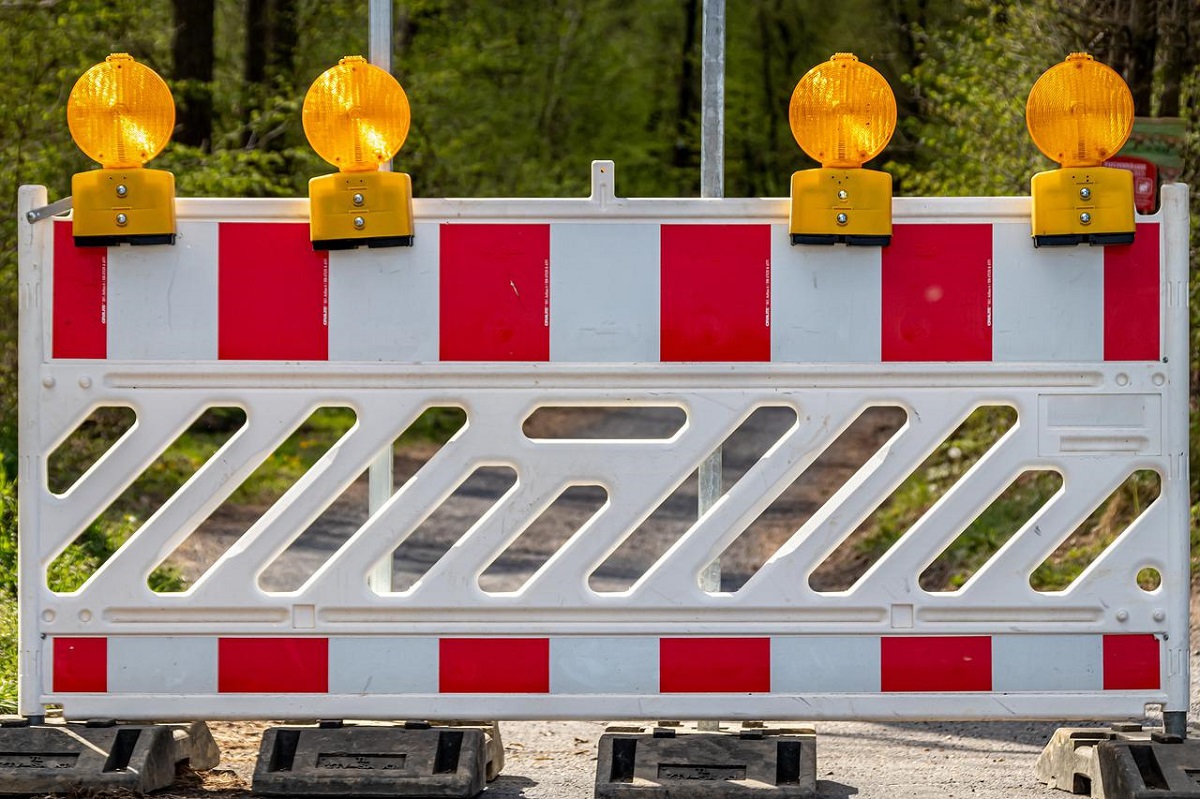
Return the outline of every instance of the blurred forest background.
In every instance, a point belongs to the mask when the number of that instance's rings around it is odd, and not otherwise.
[[[1200,6],[1193,0],[844,0],[727,0],[726,196],[785,196],[791,172],[811,165],[791,137],[786,115],[792,87],[808,69],[839,51],[851,51],[881,71],[896,91],[900,120],[896,137],[873,166],[893,173],[898,195],[1026,195],[1031,174],[1053,166],[1033,146],[1024,127],[1024,103],[1037,76],[1073,51],[1086,50],[1121,73],[1132,88],[1138,117],[1181,118],[1182,179],[1196,187],[1200,166]],[[340,57],[367,51],[367,2],[311,0],[0,0],[0,167],[0,708],[11,702],[14,652],[17,296],[15,222],[17,186],[47,184],[52,199],[68,195],[71,174],[93,167],[68,138],[64,100],[79,75],[112,51],[128,52],[167,78],[178,106],[176,136],[152,166],[175,172],[179,196],[305,196],[308,178],[330,171],[307,146],[300,122],[300,105],[311,81]],[[394,72],[410,97],[414,125],[395,167],[413,175],[416,196],[585,196],[591,159],[615,159],[621,196],[699,196],[701,0],[411,0],[395,2]],[[1197,522],[1197,310],[1200,300],[1192,279],[1193,541]],[[84,558],[102,558],[120,537],[120,530],[97,528]],[[1193,276],[1199,248],[1193,231]]]

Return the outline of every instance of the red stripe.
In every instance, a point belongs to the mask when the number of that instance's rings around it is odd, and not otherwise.
[[[440,642],[439,655],[440,692],[445,693],[549,693],[549,639],[543,638],[530,639],[508,638],[484,639],[460,639],[442,638]]]
[[[1160,643],[1153,634],[1141,635],[1104,635],[1103,640],[1103,690],[1160,689]]]
[[[1104,359],[1112,361],[1131,360],[1158,360],[1160,356],[1160,299],[1159,226],[1155,224],[1137,225],[1135,240],[1131,245],[1109,246],[1104,247]]]
[[[312,251],[308,225],[272,223],[223,223],[219,225],[219,263],[218,310],[219,326],[218,358],[235,360],[326,360],[328,356],[328,253]]]
[[[78,248],[74,244],[71,222],[66,221],[53,222],[54,232],[52,358],[107,358],[107,247]]]
[[[946,637],[894,636],[882,638],[881,657],[881,691],[886,692],[933,692],[992,691],[991,637],[987,636],[950,636]]]
[[[770,638],[662,638],[660,642],[660,692],[665,693],[768,693],[771,689],[770,666]]]
[[[454,361],[546,361],[549,357],[549,271],[550,227],[545,224],[488,225],[484,224],[443,224],[440,233],[440,359]]]
[[[102,637],[74,638],[53,638],[53,690],[57,693],[102,693],[107,691],[107,639]]]
[[[222,693],[326,693],[328,689],[328,638],[220,638],[218,642],[218,691]]]
[[[970,225],[898,225],[894,227],[892,244],[882,249],[882,360],[887,361],[990,361],[992,357],[992,225]]]
[[[673,225],[663,224],[661,228],[661,322],[660,355],[662,361],[769,361],[771,357],[770,314],[770,225]]]

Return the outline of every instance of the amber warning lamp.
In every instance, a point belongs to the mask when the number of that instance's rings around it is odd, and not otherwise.
[[[126,54],[117,53],[89,69],[78,79],[67,100],[67,122],[73,140],[87,156],[100,164],[102,168],[76,174],[72,177],[73,235],[77,246],[111,246],[123,243],[138,244],[174,244],[176,232],[174,176],[168,171],[145,169],[144,164],[156,156],[169,141],[175,122],[175,107],[168,86],[156,72]]]
[[[806,73],[794,89],[789,108],[790,128],[803,151],[821,164],[821,168],[799,171],[792,175],[790,227],[791,244],[835,244],[887,246],[892,236],[892,182],[890,174],[861,167],[884,150],[896,127],[897,111],[894,95],[884,76],[849,53],[840,53]]]
[[[347,56],[316,79],[305,97],[302,114],[304,130],[311,145],[322,158],[339,169],[338,173],[314,178],[308,183],[311,211],[310,234],[315,250],[347,249],[365,245],[370,247],[411,246],[413,239],[411,179],[408,174],[380,171],[381,166],[387,165],[402,146],[410,126],[410,106],[401,85],[386,71],[373,65],[360,56]]]
[[[1033,86],[1026,105],[1026,123],[1033,141],[1041,152],[1062,166],[1032,177],[1032,234],[1035,246],[1088,244],[1121,244],[1133,242],[1135,227],[1133,177],[1129,171],[1102,166],[1105,160],[1115,156],[1129,137],[1133,122],[1133,100],[1128,86],[1116,72],[1084,53],[1076,53],[1046,71]]]

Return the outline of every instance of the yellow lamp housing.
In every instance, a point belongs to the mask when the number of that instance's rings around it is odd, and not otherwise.
[[[76,246],[113,246],[124,243],[139,245],[174,243],[176,234],[175,187],[173,173],[142,167],[165,147],[174,128],[175,108],[168,86],[157,73],[126,54],[117,53],[89,69],[75,84],[67,101],[67,118],[71,136],[84,153],[102,165],[100,169],[75,174],[72,179],[73,235]]]
[[[316,79],[305,97],[302,115],[305,133],[311,145],[324,160],[339,168],[339,173],[312,178],[309,183],[310,211],[310,235],[314,250],[350,249],[361,246],[376,247],[411,246],[413,242],[412,184],[409,174],[380,171],[380,167],[388,164],[403,144],[410,126],[410,107],[402,87],[389,73],[358,56],[348,56]]]
[[[1127,85],[1116,72],[1083,53],[1076,53],[1044,73],[1031,89],[1026,108],[1027,127],[1035,144],[1043,154],[1060,164],[1062,168],[1033,175],[1031,182],[1032,210],[1032,235],[1035,246],[1107,245],[1132,243],[1135,232],[1135,209],[1132,173],[1102,166],[1105,160],[1116,155],[1130,135],[1133,122],[1133,99]]]
[[[885,172],[863,169],[862,165],[882,152],[894,132],[898,113],[893,92],[881,74],[849,53],[839,53],[806,73],[794,89],[789,108],[789,123],[794,136],[805,153],[821,164],[821,168],[795,172],[791,181],[790,235],[792,244],[844,244],[866,246],[888,246],[892,235],[892,177]]]

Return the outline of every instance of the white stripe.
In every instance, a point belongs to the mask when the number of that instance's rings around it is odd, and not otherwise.
[[[1033,248],[1028,224],[998,223],[993,225],[993,361],[1103,361],[1103,282],[1104,278],[1103,247],[1078,246]]]
[[[572,637],[550,639],[550,692],[560,694],[656,694],[659,690],[659,641],[657,637]]]
[[[180,222],[176,245],[120,246],[108,248],[108,358],[115,359],[214,360],[217,355],[218,224],[214,222]]]
[[[881,639],[877,636],[793,636],[771,638],[771,693],[878,693],[881,689]]]
[[[660,326],[660,225],[640,223],[559,223],[550,225],[550,357],[552,361],[591,362],[654,362],[659,360]]]
[[[334,361],[369,361],[430,362],[439,360],[439,332],[440,239],[438,223],[425,222],[414,225],[414,246],[330,251],[329,280],[329,360]]]
[[[1103,636],[1099,635],[1004,635],[992,637],[992,689],[997,692],[1062,691],[1102,691]]]
[[[339,694],[393,694],[436,693],[439,689],[439,643],[437,638],[375,637],[330,637],[329,642],[329,692]]]
[[[771,225],[771,345],[772,362],[879,362],[881,358],[882,264],[881,247],[791,245],[788,225]]]
[[[212,637],[168,636],[162,637],[114,636],[108,638],[107,651],[108,689],[110,693],[151,694],[210,694],[217,692],[218,652],[218,638]]]

